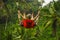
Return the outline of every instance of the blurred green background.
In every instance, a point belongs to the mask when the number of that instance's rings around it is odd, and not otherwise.
[[[56,1],[53,0],[53,1],[46,5],[47,6],[42,7],[42,5],[44,2],[44,0],[41,0],[39,3],[38,0],[0,0],[0,40],[60,40],[60,0]],[[23,12],[30,13],[34,12],[35,16],[37,13],[39,9],[40,11],[40,17],[38,21],[37,20],[38,24],[38,25],[33,28],[27,29],[29,28],[25,28],[17,24],[19,23],[18,19],[17,15],[18,17],[17,13],[18,7],[23,14]]]

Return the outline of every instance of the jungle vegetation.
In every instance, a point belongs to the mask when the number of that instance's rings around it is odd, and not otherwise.
[[[51,2],[47,5],[43,7],[42,6],[43,2],[44,4],[44,0],[41,0],[41,2],[38,2],[38,0],[0,0],[0,40],[60,40],[60,1],[59,0],[57,1],[52,0],[54,1],[52,2]],[[37,20],[38,24],[38,25],[33,28],[28,29],[23,27],[17,24],[19,23],[18,19],[17,15],[18,17],[17,13],[18,7],[23,14],[23,12],[30,13],[34,12],[34,15],[36,15],[38,10],[40,10],[40,16],[38,22]],[[18,4],[17,5],[17,3],[18,3]]]

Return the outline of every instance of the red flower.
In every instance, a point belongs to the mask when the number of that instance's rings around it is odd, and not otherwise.
[[[23,26],[26,28],[33,28],[35,24],[33,20],[28,19],[21,21],[23,22]]]

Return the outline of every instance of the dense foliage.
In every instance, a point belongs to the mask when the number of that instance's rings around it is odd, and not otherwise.
[[[55,1],[49,3],[49,4],[42,8],[41,5],[42,5],[40,1],[39,3],[37,0],[1,0],[0,3],[0,40],[60,40],[60,28],[59,30],[60,26],[60,2],[59,1],[55,2]],[[17,10],[20,9],[23,14],[23,12],[30,13],[34,12],[35,16],[36,15],[38,10],[40,10],[40,16],[39,20],[37,21],[38,23],[38,25],[33,28],[28,29],[23,27],[17,24],[19,23],[17,15]],[[19,4],[18,5],[16,4],[18,1]],[[40,5],[40,9],[39,8]],[[43,2],[42,1],[42,3],[43,3]]]

